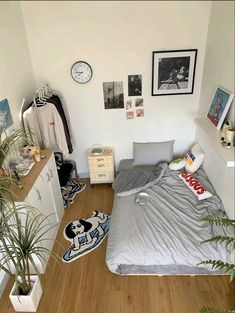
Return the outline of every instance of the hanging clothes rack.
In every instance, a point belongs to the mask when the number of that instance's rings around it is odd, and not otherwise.
[[[43,138],[42,134],[45,129],[43,124],[43,122],[41,126],[39,115],[41,118],[41,113],[39,108],[43,106],[50,105],[50,107],[55,113],[57,117],[57,122],[58,118],[62,120],[58,122],[62,125],[59,130],[63,129],[64,133],[62,137],[65,135],[66,139],[65,140],[67,143],[68,149],[62,149],[64,150],[68,150],[67,154],[68,153],[72,153],[73,150],[66,116],[64,110],[62,102],[64,103],[64,98],[61,102],[61,93],[52,89],[49,83],[47,82],[35,91],[33,95],[33,101],[26,107],[22,108],[22,112],[21,116],[23,116],[23,124],[24,122],[24,114],[30,107],[35,108],[31,111],[34,115],[35,123],[37,124],[36,129],[37,127],[37,132],[36,136],[38,140],[39,144],[42,148],[46,148]],[[58,134],[57,138],[61,137],[61,134]],[[66,146],[63,144],[64,148]],[[57,95],[60,94],[60,97]],[[52,124],[54,125],[54,123],[49,123]],[[42,123],[42,117],[41,120]],[[47,147],[48,149],[48,144]]]

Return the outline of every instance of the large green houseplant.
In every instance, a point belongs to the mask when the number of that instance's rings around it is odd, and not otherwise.
[[[218,235],[208,239],[202,242],[202,244],[207,242],[225,244],[226,246],[234,256],[235,246],[235,240],[234,236],[235,230],[235,220],[231,220],[227,218],[222,218],[209,215],[202,219],[208,221],[211,225],[215,224],[221,227],[226,227],[224,228],[230,227],[234,230],[231,232],[233,236]],[[205,260],[198,264],[198,265],[203,264],[207,264],[212,266],[212,269],[219,269],[230,275],[230,283],[235,277],[235,264],[231,263],[226,263],[220,260],[215,260],[209,259],[211,260]],[[222,310],[204,306],[199,311],[199,313],[235,313],[235,310]]]
[[[40,299],[31,307],[25,309],[20,306],[25,301],[20,299],[20,296],[31,295],[34,282],[30,273],[34,272],[40,281],[40,273],[38,265],[38,261],[43,262],[47,253],[51,253],[48,249],[44,248],[42,244],[45,240],[50,240],[46,237],[49,230],[56,225],[49,223],[49,217],[45,217],[36,209],[31,207],[25,203],[15,204],[9,188],[10,184],[18,184],[17,180],[13,179],[3,167],[12,150],[20,143],[20,145],[28,144],[29,137],[22,131],[16,131],[0,142],[0,230],[0,268],[14,278],[15,283],[14,285],[13,294],[17,296],[19,302],[15,308],[18,311],[35,311]]]

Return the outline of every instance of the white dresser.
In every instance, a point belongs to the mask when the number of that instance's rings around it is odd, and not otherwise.
[[[21,179],[23,186],[21,190],[13,184],[10,189],[12,191],[14,200],[16,205],[25,202],[36,208],[45,215],[50,215],[49,219],[51,223],[55,225],[50,231],[45,234],[45,240],[43,244],[46,249],[52,250],[59,226],[59,224],[63,216],[64,210],[63,202],[54,156],[51,150],[45,150],[41,152],[46,157],[39,163],[35,163],[29,174]],[[0,271],[0,297],[9,277],[2,271]],[[36,262],[41,273],[45,272],[49,256],[48,254],[45,254],[45,260],[41,263]],[[46,238],[50,238],[50,240],[46,240]]]
[[[87,156],[89,172],[90,180],[91,185],[95,184],[106,183],[112,183],[114,179],[114,152],[112,147],[104,147],[103,152],[102,154],[98,155],[93,155],[92,152],[92,148],[88,149]]]

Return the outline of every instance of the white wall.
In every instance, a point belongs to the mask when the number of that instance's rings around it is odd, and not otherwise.
[[[208,32],[205,61],[200,102],[199,111],[198,115],[202,117],[206,116],[212,101],[213,97],[218,86],[223,87],[234,94],[234,20],[234,1],[213,1]],[[230,119],[235,127],[234,117],[234,101],[228,115],[229,121]]]
[[[71,125],[75,151],[72,156],[77,161],[79,172],[87,172],[86,153],[87,148],[93,144],[100,143],[113,146],[115,151],[116,163],[122,158],[132,157],[132,141],[158,141],[176,138],[175,149],[177,153],[182,153],[193,143],[195,135],[195,128],[193,124],[193,118],[197,115],[209,18],[211,1],[93,1],[82,2],[78,1],[24,1],[21,3],[29,44],[35,77],[38,87],[44,80],[51,82],[53,88],[61,91],[65,97]],[[198,48],[194,95],[151,97],[151,73],[152,51],[162,50],[185,49]],[[104,110],[102,82],[117,81],[124,81],[125,100],[127,95],[127,74],[143,74],[143,90],[145,117],[126,121],[124,109]],[[80,85],[73,81],[70,75],[70,69],[73,63],[78,60],[85,60],[93,67],[94,75],[91,81],[84,85]]]
[[[0,4],[0,100],[8,98],[12,115],[17,127],[19,124],[19,110],[24,97],[28,100],[32,97],[32,93],[35,89],[35,83],[31,61],[27,41],[21,10],[20,3],[15,1],[1,1]]]
[[[14,126],[19,127],[19,111],[23,98],[30,99],[32,96],[32,92],[35,88],[35,82],[29,52],[21,9],[19,2],[0,1],[0,6],[0,101],[7,97],[10,107],[14,122]],[[7,275],[0,270],[0,297],[7,281]]]
[[[234,93],[234,2],[228,1],[214,1],[212,5],[211,12],[208,34],[204,69],[199,111],[199,117],[206,117],[212,98],[217,87],[220,85]],[[200,144],[205,153],[206,157],[204,163],[204,167],[217,193],[222,200],[226,211],[229,217],[235,219],[234,194],[234,168],[227,168],[215,151],[214,147],[206,139],[199,129],[197,132],[196,139]],[[230,114],[229,119],[234,122],[234,103],[229,113]]]

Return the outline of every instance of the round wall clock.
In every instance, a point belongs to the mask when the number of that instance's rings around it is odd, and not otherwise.
[[[91,78],[93,73],[92,70],[91,66],[86,62],[82,61],[77,61],[79,62],[74,63],[71,68],[71,75],[73,79],[77,82],[81,84],[84,84],[88,82]]]

